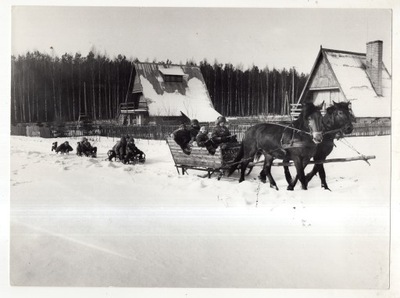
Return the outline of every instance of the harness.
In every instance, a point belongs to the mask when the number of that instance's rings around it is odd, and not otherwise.
[[[293,123],[289,126],[276,123],[270,123],[272,124],[280,126],[285,128],[282,134],[280,141],[281,148],[279,148],[272,151],[283,150],[284,150],[286,155],[286,149],[294,148],[298,148],[305,147],[304,144],[306,143],[302,142],[295,142],[294,137],[295,137],[295,133],[303,133],[312,136],[312,133],[307,131],[303,130],[293,127]],[[291,137],[289,143],[284,143],[285,132],[288,128],[292,132]]]

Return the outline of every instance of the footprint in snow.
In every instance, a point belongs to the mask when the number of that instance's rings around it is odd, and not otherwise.
[[[17,186],[23,184],[31,183],[33,181],[18,181],[13,183],[12,182],[12,186]]]
[[[41,152],[35,151],[30,151],[29,150],[28,155],[34,155],[38,156],[42,155]]]
[[[87,168],[93,166],[93,165],[97,167],[102,167],[100,163],[97,159],[91,158],[90,157],[89,162],[91,162],[91,165],[90,163],[87,167],[86,165]]]

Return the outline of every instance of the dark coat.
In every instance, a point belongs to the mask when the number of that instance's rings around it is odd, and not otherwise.
[[[84,154],[87,156],[95,154],[93,155],[95,155],[97,151],[97,147],[93,147],[90,143],[89,141],[80,141],[82,142],[78,142],[77,150],[77,154],[80,155]]]
[[[215,144],[219,144],[225,142],[226,142],[229,140],[229,136],[231,136],[231,134],[229,130],[226,126],[220,126],[218,125],[213,129],[211,138],[212,140]]]
[[[200,130],[200,127],[198,126],[191,126],[189,132],[190,130],[190,135],[191,139],[190,142],[192,142],[196,141],[196,138]]]
[[[121,158],[125,157],[126,153],[127,142],[125,137],[121,137],[120,141],[119,141],[114,145],[113,150],[114,152],[115,150],[116,155],[120,157]]]
[[[199,132],[196,137],[196,141],[198,146],[201,147],[206,147],[206,142],[209,140],[208,133]]]
[[[139,154],[141,155],[145,154],[139,149],[138,149],[134,143],[128,143],[127,146],[127,150],[126,148],[127,155],[130,155],[134,156]]]
[[[62,144],[58,146],[55,150],[56,153],[70,153],[68,152],[73,151],[73,149],[69,144],[63,143]]]
[[[191,140],[192,137],[191,136],[190,130],[189,130],[185,128],[179,128],[172,133],[174,141],[179,145],[182,149],[187,148],[188,145]]]

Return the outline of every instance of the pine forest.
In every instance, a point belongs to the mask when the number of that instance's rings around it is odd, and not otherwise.
[[[86,57],[78,53],[74,55],[66,53],[60,57],[34,51],[11,58],[11,120],[12,124],[23,123],[68,122],[77,120],[80,114],[85,112],[94,120],[112,120],[117,116],[120,103],[128,102],[132,88],[132,78],[135,74],[133,64],[137,59],[128,59],[121,55],[111,59],[105,55],[96,54],[91,50]],[[281,70],[265,68],[261,69],[256,66],[246,69],[241,65],[221,64],[216,61],[212,65],[205,59],[198,64],[190,60],[186,64],[200,66],[210,96],[216,110],[226,116],[250,116],[276,114],[288,114],[290,110],[290,104],[296,102],[307,80],[307,75],[298,73],[294,68]]]

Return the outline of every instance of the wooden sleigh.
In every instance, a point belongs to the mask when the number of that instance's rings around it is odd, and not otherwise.
[[[169,138],[168,137],[167,142],[177,170],[181,175],[187,174],[188,169],[198,170],[208,172],[204,177],[210,178],[215,173],[219,174],[219,178],[223,175],[225,170],[229,168],[232,164],[240,149],[240,144],[226,149],[217,148],[215,154],[211,155],[206,148],[193,146],[190,155],[185,154],[180,147],[173,139]],[[180,168],[181,174],[179,171]]]

